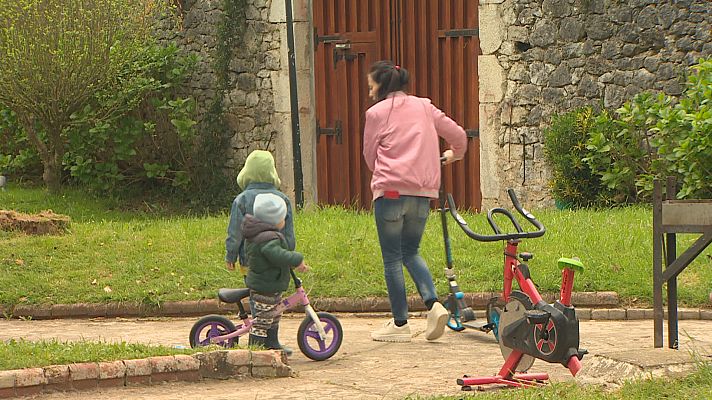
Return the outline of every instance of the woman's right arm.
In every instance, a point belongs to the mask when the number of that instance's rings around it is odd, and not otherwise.
[[[430,103],[435,128],[439,136],[446,140],[449,145],[454,155],[454,159],[457,160],[462,159],[467,149],[467,138],[465,130],[438,108],[431,104]]]

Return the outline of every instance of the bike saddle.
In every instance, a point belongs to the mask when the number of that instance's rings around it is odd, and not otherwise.
[[[231,289],[225,288],[221,288],[218,292],[218,296],[221,301],[227,303],[238,303],[243,299],[249,296],[250,288]]]

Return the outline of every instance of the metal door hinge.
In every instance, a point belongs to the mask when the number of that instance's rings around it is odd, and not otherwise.
[[[314,41],[315,51],[318,47],[319,43],[331,43],[344,41],[342,37],[338,35],[319,35],[316,28],[314,28]]]
[[[473,29],[457,29],[449,30],[444,33],[445,37],[478,37],[479,35],[479,31],[478,27]]]
[[[333,128],[323,128],[319,125],[319,121],[317,119],[316,125],[316,129],[317,143],[318,143],[322,135],[331,136],[335,136],[337,144],[342,144],[342,120],[336,120]]]

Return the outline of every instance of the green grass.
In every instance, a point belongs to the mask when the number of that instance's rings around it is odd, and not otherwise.
[[[219,287],[243,287],[242,277],[225,269],[223,261],[227,214],[195,216],[171,214],[148,204],[127,212],[118,201],[87,198],[81,191],[69,190],[62,195],[50,196],[41,190],[12,187],[0,194],[0,208],[28,212],[50,209],[72,217],[71,233],[61,236],[29,236],[14,232],[0,232],[0,304],[10,305],[20,303],[39,304],[85,302],[133,301],[155,304],[163,301],[214,298]],[[652,214],[649,207],[638,206],[602,211],[584,210],[574,211],[534,210],[534,214],[547,226],[545,237],[523,241],[519,250],[534,252],[535,258],[530,263],[532,276],[542,292],[558,292],[560,281],[556,260],[563,256],[579,256],[587,268],[585,272],[576,276],[575,291],[617,291],[627,303],[650,304],[652,296]],[[373,216],[369,213],[329,207],[297,213],[295,220],[298,249],[304,253],[313,271],[302,275],[311,296],[357,296],[386,295],[380,254]],[[502,243],[479,243],[467,238],[450,220],[451,239],[458,281],[464,292],[501,290]],[[712,249],[708,249],[679,276],[679,297],[682,305],[697,306],[705,304],[712,289]],[[422,246],[422,254],[429,265],[441,295],[447,292],[446,280],[443,275],[444,253],[439,219],[434,214],[429,220]],[[476,231],[489,232],[485,215],[464,215]],[[678,239],[680,253],[695,239],[693,234]],[[409,283],[408,290],[415,294],[414,286]]]
[[[685,377],[676,379],[668,378],[653,378],[628,382],[616,390],[609,390],[593,385],[582,386],[571,382],[551,384],[541,388],[531,389],[505,389],[482,393],[465,394],[458,396],[436,397],[409,397],[408,400],[445,400],[466,399],[489,400],[507,400],[511,399],[532,400],[552,400],[565,399],[588,400],[611,400],[624,399],[628,400],[673,399],[685,400],[698,399],[712,399],[712,363],[701,363],[693,374]]]
[[[81,341],[77,342],[43,341],[10,340],[8,341],[0,341],[0,370],[6,370],[49,366],[85,362],[97,362],[144,358],[155,356],[183,354],[193,354],[206,349],[179,349],[170,347],[121,342],[115,343]]]

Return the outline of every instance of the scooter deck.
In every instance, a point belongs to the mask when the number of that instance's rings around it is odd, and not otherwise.
[[[487,333],[493,330],[495,326],[495,325],[491,323],[487,323],[486,321],[471,321],[473,322],[463,323],[462,322],[462,326],[467,328],[476,330]]]

